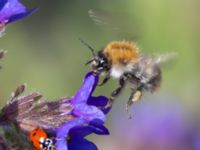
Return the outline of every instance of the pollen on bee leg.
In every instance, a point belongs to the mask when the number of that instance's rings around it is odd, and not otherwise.
[[[138,92],[137,90],[133,96],[132,101],[134,102],[140,100],[142,95],[142,92],[138,90]]]
[[[142,93],[141,91],[137,90],[137,91],[132,93],[129,99],[126,104],[126,110],[128,113],[128,108],[135,102],[141,99]]]

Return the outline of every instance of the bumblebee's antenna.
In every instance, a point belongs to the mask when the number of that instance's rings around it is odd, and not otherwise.
[[[96,56],[95,51],[92,47],[80,38],[79,39],[81,42],[83,44],[91,50],[93,56]]]

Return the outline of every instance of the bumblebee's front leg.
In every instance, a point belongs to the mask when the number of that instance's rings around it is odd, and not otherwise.
[[[106,73],[106,75],[102,82],[98,84],[100,86],[105,85],[103,84],[107,83],[110,78],[110,73]]]
[[[135,102],[141,99],[142,94],[142,90],[141,89],[137,89],[137,90],[132,91],[131,96],[130,95],[129,99],[126,104],[126,109],[128,113],[128,108]]]
[[[99,67],[99,68],[93,70],[93,74],[96,76],[97,75],[99,75],[103,72],[104,68],[103,67]]]
[[[113,103],[115,99],[120,93],[124,87],[126,82],[126,77],[121,77],[119,81],[119,87],[115,90],[113,91],[107,105],[106,104],[106,108],[111,106]]]

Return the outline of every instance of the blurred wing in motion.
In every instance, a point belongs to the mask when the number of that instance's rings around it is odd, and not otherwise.
[[[107,34],[115,35],[121,38],[126,39],[133,40],[137,38],[138,38],[140,32],[138,28],[135,20],[134,17],[126,13],[120,13],[120,14],[109,12],[93,10],[94,9],[90,9],[88,12],[89,17],[91,18],[93,22],[103,30],[105,30]]]
[[[174,60],[178,57],[178,53],[174,52],[168,52],[170,53],[160,54],[159,54],[154,57],[155,63],[160,64],[158,65],[162,65],[166,63]]]
[[[95,24],[100,26],[109,25],[110,24],[108,18],[106,18],[106,14],[101,13],[101,14],[96,11],[95,11],[92,9],[91,8],[88,12],[89,17],[93,20]]]

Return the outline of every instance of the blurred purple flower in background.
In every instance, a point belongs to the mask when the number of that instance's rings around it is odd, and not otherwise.
[[[3,30],[7,24],[18,20],[29,15],[35,11],[36,9],[27,10],[27,8],[21,4],[18,0],[0,0],[0,30]]]
[[[112,132],[111,136],[111,140],[106,139],[101,141],[101,143],[96,143],[101,146],[103,142],[107,146],[109,150],[121,150],[122,148],[125,150],[187,150],[199,150],[198,146],[200,142],[200,138],[198,138],[197,134],[198,128],[196,122],[192,121],[193,118],[190,119],[189,113],[180,104],[175,102],[173,98],[168,96],[166,97],[162,96],[153,99],[149,98],[148,101],[144,101],[140,104],[135,105],[133,110],[134,114],[132,119],[128,120],[126,116],[122,111],[120,112],[114,109],[114,114],[112,115],[111,126],[110,132]]]
[[[0,121],[0,125],[5,126],[15,124],[23,133],[27,134],[33,129],[38,127],[43,129],[49,133],[54,136],[56,133],[56,150],[77,150],[81,148],[83,150],[97,150],[97,147],[91,142],[87,141],[84,137],[92,133],[103,135],[109,134],[108,130],[104,126],[106,119],[105,115],[111,108],[103,109],[103,106],[107,105],[108,99],[103,96],[95,97],[91,96],[94,90],[97,85],[98,80],[98,76],[94,76],[92,73],[88,73],[81,87],[75,96],[69,99],[65,98],[62,98],[55,101],[48,102],[41,99],[42,95],[38,93],[33,93],[23,97],[18,97],[25,89],[25,85],[20,86],[13,92],[11,97],[8,103],[1,111]]]

